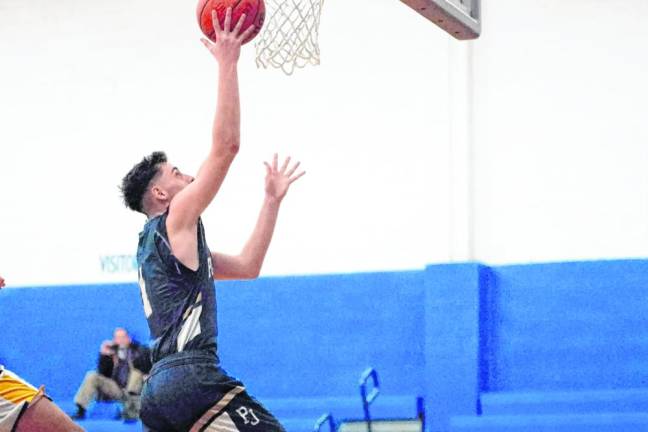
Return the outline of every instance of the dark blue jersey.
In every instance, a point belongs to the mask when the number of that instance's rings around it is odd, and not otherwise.
[[[153,343],[151,356],[154,363],[171,354],[184,351],[205,351],[216,356],[217,344],[216,304],[211,254],[206,243],[202,222],[198,220],[197,238],[199,266],[195,272],[184,266],[172,253],[166,229],[167,212],[148,221],[140,234],[137,256],[141,296]]]

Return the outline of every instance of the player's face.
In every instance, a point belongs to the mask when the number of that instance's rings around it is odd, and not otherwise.
[[[168,163],[164,163],[160,168],[162,173],[157,183],[168,195],[171,200],[172,198],[195,179],[191,176],[183,173],[176,167]]]

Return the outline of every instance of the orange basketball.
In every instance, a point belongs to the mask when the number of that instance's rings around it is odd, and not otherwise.
[[[218,19],[222,29],[224,27],[224,23],[226,11],[228,7],[232,7],[231,30],[234,28],[241,15],[245,13],[246,17],[242,25],[240,32],[244,31],[251,25],[255,25],[255,30],[242,42],[245,44],[254,38],[260,31],[264,21],[265,15],[265,5],[263,0],[199,0],[197,7],[197,16],[200,28],[205,36],[215,42],[216,38],[212,21],[212,10],[216,10]]]

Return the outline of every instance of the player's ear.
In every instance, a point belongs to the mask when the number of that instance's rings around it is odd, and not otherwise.
[[[156,185],[151,188],[151,190],[152,196],[156,199],[162,200],[166,200],[168,196],[167,192],[160,187]]]

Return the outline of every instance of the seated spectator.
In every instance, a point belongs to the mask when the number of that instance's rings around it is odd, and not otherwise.
[[[149,349],[132,340],[127,331],[122,328],[115,328],[112,341],[108,340],[101,343],[97,371],[88,371],[75,397],[77,412],[71,416],[75,419],[84,419],[89,404],[94,400],[120,401],[124,403],[124,409],[121,416],[126,420],[136,420],[139,416],[139,397],[142,387],[145,374],[149,372],[151,367]]]

